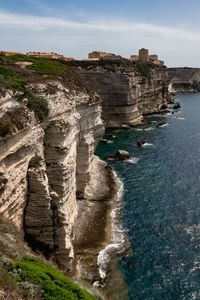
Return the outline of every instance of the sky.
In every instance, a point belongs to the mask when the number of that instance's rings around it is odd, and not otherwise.
[[[106,51],[121,55],[128,58],[132,54],[137,54],[139,48],[144,47],[149,49],[151,54],[158,54],[160,58],[164,60],[167,66],[172,67],[183,66],[196,67],[200,67],[200,0],[97,0],[0,0],[0,32],[1,50],[12,50],[24,52],[31,51],[52,51],[79,59],[83,59],[87,57],[87,53],[95,50]]]

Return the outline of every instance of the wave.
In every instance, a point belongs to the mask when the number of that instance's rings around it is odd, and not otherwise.
[[[181,120],[185,120],[185,118],[183,117],[178,117],[177,119]]]
[[[146,128],[145,127],[144,131],[150,131],[156,128],[150,127]]]
[[[99,268],[99,274],[101,279],[104,280],[106,279],[109,265],[109,263],[112,257],[118,253],[122,253],[125,249],[126,242],[125,235],[125,231],[120,223],[119,218],[121,211],[121,207],[122,203],[121,202],[124,189],[123,183],[121,181],[118,177],[115,171],[113,171],[113,174],[115,178],[117,184],[119,188],[116,198],[116,203],[115,208],[111,211],[110,215],[111,217],[111,243],[109,244],[103,249],[99,252],[97,259],[97,264]],[[95,282],[96,286],[97,282]]]
[[[133,164],[137,164],[139,160],[139,158],[135,157],[127,160],[125,160],[125,162]]]
[[[159,128],[161,128],[165,127],[169,125],[169,123],[166,123],[159,126]]]
[[[135,128],[135,131],[144,131],[144,129],[140,128]]]
[[[150,147],[154,145],[151,143],[146,143],[146,142],[141,146],[146,147]]]

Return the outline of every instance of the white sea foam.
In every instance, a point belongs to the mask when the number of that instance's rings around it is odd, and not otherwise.
[[[183,117],[178,117],[177,119],[181,120],[185,120],[185,118]]]
[[[111,224],[111,243],[109,244],[103,249],[99,252],[97,259],[97,264],[99,268],[99,274],[101,279],[106,280],[109,263],[111,258],[114,254],[123,252],[125,245],[126,241],[125,240],[125,232],[122,226],[119,222],[119,215],[121,211],[121,201],[124,189],[123,184],[118,177],[115,171],[113,171],[115,178],[116,181],[119,187],[119,189],[117,193],[116,202],[115,208],[112,210],[110,215],[112,220]]]
[[[139,158],[135,157],[130,159],[129,159],[125,161],[125,162],[133,164],[137,164],[139,160]]]
[[[144,129],[140,128],[135,128],[135,131],[144,131]]]
[[[165,127],[169,125],[169,123],[166,123],[159,126],[159,128],[161,128]]]
[[[149,128],[145,128],[144,131],[150,131],[154,129],[153,127],[147,127]]]
[[[141,146],[146,147],[150,147],[154,145],[151,143],[145,143]]]

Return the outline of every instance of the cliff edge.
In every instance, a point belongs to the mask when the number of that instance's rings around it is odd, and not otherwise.
[[[137,64],[123,60],[119,62],[69,62],[40,58],[33,58],[22,55],[15,55],[8,57],[0,54],[0,212],[4,218],[12,222],[34,251],[39,251],[48,259],[58,265],[60,269],[67,273],[73,274],[76,268],[75,277],[101,285],[103,281],[98,271],[97,258],[98,254],[111,240],[111,223],[110,214],[119,186],[116,182],[111,169],[95,155],[96,148],[104,133],[105,128],[120,128],[123,124],[135,125],[142,121],[144,115],[163,111],[169,99],[168,88],[168,80],[165,67],[154,66],[150,64]],[[94,272],[89,274],[88,270]]]

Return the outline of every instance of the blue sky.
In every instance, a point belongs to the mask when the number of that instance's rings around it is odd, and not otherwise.
[[[98,0],[100,1],[83,0],[0,0],[0,31],[1,45],[2,49],[14,50],[26,52],[30,50],[37,51],[55,51],[60,53],[78,58],[85,58],[88,52],[94,50],[103,50],[120,54],[126,57],[136,52],[141,47],[145,47],[150,49],[151,53],[157,53],[161,58],[165,60],[168,66],[195,66],[200,67],[200,23],[199,19],[200,7],[200,0],[159,0],[128,0],[121,1],[117,0]]]

